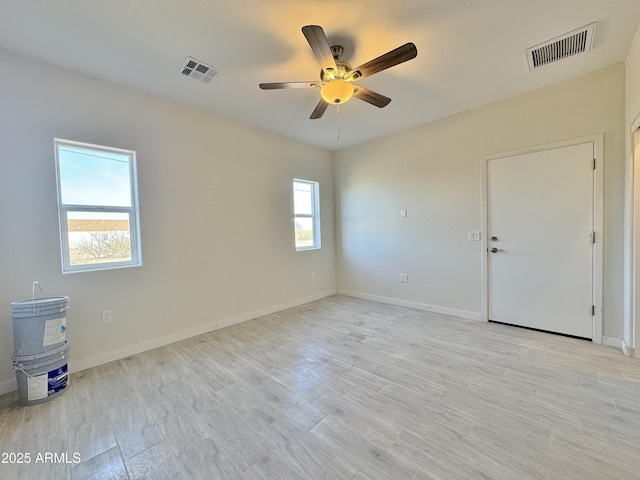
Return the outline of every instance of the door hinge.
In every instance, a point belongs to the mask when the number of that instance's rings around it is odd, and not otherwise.
[[[593,162],[593,168],[595,171],[596,167],[596,160],[594,157]]]
[[[591,243],[594,244],[596,243],[596,232],[592,232],[591,235]]]
[[[595,305],[592,305],[592,310],[591,308],[592,312],[592,316],[595,316]]]

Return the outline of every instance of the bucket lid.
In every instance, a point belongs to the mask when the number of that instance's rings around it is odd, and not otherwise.
[[[69,296],[60,296],[58,297],[52,297],[22,300],[13,302],[11,303],[13,315],[28,314],[35,312],[52,311],[61,311],[68,307],[69,300]]]
[[[66,352],[69,348],[69,344],[66,340],[63,345],[55,349],[40,353],[31,355],[21,356],[13,355],[13,364],[25,364],[33,362],[37,362],[41,361],[50,357],[56,357],[67,354]]]
[[[41,308],[33,308],[25,310],[17,311],[13,311],[12,315],[14,319],[25,318],[34,318],[56,314],[68,311],[68,306],[64,306],[62,307],[58,306],[56,307],[39,309]]]
[[[69,302],[69,296],[58,296],[56,297],[48,297],[32,299],[21,300],[12,302],[12,308],[22,308],[38,306],[39,307],[44,307],[52,305],[65,304]]]

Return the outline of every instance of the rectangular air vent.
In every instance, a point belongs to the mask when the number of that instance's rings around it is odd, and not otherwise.
[[[181,74],[200,81],[208,84],[219,71],[219,70],[191,57],[186,57],[180,70]]]
[[[596,23],[593,23],[573,31],[566,34],[530,48],[526,50],[529,67],[531,71],[542,66],[582,53],[587,52],[591,50]]]

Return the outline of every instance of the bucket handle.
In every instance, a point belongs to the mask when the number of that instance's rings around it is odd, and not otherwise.
[[[20,371],[25,374],[28,378],[34,378],[40,375],[31,375],[24,370],[22,364],[18,363],[14,363],[14,368],[16,371]],[[63,354],[61,360],[64,360],[64,356]]]
[[[15,370],[20,371],[24,374],[29,378],[35,378],[35,375],[31,375],[25,371],[22,367],[22,365],[16,364],[14,366]]]
[[[43,294],[43,291],[38,281],[34,281],[32,285],[32,300],[34,311],[35,314],[37,311],[37,309],[35,303],[35,293],[36,285],[40,291],[41,294]]]

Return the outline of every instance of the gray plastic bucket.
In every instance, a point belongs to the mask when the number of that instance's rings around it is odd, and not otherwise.
[[[39,354],[26,356],[14,356],[13,361],[16,373],[18,392],[18,400],[21,405],[29,406],[46,402],[64,393],[68,385],[68,368],[69,344],[65,341],[62,346],[54,350]]]
[[[25,300],[12,302],[12,308],[14,343],[14,356],[25,356],[38,354],[54,350],[62,346],[66,340],[66,316],[70,297],[63,296]]]

